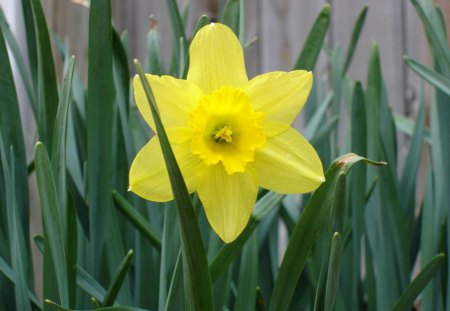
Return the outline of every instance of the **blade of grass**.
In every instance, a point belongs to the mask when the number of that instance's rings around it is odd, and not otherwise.
[[[337,291],[339,282],[340,270],[340,264],[342,253],[342,244],[340,234],[336,231],[332,240],[330,257],[328,269],[327,283],[326,286],[324,308],[325,311],[332,311],[333,309]]]
[[[172,70],[173,74],[177,72],[180,65],[181,60],[179,59],[179,55],[188,55],[188,46],[186,38],[185,31],[183,23],[176,0],[166,0],[167,5],[172,26],[173,38],[172,43],[173,41],[173,52]],[[180,47],[179,42],[182,37],[183,43]],[[183,52],[180,52],[182,48]]]
[[[103,302],[103,307],[108,307],[113,305],[115,301],[124,280],[127,272],[130,265],[133,254],[133,250],[130,250],[125,257],[121,263],[118,270],[111,283],[105,295]]]
[[[236,35],[237,36],[239,36],[240,30],[239,28],[240,24],[240,0],[228,0],[225,5],[224,10],[223,8],[223,13],[220,19],[220,22],[230,27]],[[242,41],[241,44],[242,46]]]
[[[163,311],[166,305],[169,277],[174,273],[173,270],[176,263],[177,254],[179,253],[180,245],[178,234],[178,232],[172,228],[173,225],[176,221],[176,211],[175,206],[171,203],[166,203],[164,209],[164,215],[163,238],[162,236],[163,243],[161,253],[161,265],[160,270],[159,291],[158,310]]]
[[[343,195],[334,193],[334,190],[341,174],[347,174],[354,163],[363,162],[374,165],[383,165],[383,162],[373,162],[354,154],[347,154],[335,160],[327,171],[325,176],[326,180],[314,193],[308,202],[300,218],[295,227],[290,239],[276,279],[269,306],[269,311],[280,311],[287,310],[291,301],[295,288],[312,247],[316,241],[324,223],[328,217],[333,200],[335,195]]]
[[[316,63],[325,38],[328,28],[330,21],[330,13],[331,9],[329,4],[326,4],[319,14],[303,45],[302,51],[300,53],[295,64],[294,69],[301,69],[311,71],[314,69]]]
[[[98,308],[86,310],[82,310],[85,311],[147,311],[149,310],[134,307],[126,306],[119,306],[115,307],[112,307]],[[50,300],[45,300],[45,304],[50,307],[50,310],[61,311],[83,311],[81,310],[71,310],[63,307]]]
[[[3,140],[0,135],[0,158],[3,168],[3,175],[5,179],[6,204],[8,225],[8,234],[10,241],[10,252],[12,269],[14,273],[15,277],[14,295],[16,308],[20,310],[31,311],[31,306],[28,291],[28,287],[26,275],[27,271],[27,247],[19,219],[19,213],[17,205],[15,189],[15,161],[13,147],[10,148],[10,163],[7,159]]]
[[[37,111],[36,111],[34,90],[32,88],[29,75],[25,63],[24,58],[16,40],[7,22],[6,18],[2,9],[0,7],[0,26],[3,32],[3,34],[12,54],[17,65],[18,71],[24,86],[27,97],[35,117],[37,116]]]
[[[53,172],[55,179],[56,189],[61,212],[62,228],[63,232],[66,233],[67,219],[67,201],[66,166],[66,148],[67,126],[67,122],[69,107],[71,100],[71,91],[73,74],[75,62],[75,58],[73,55],[68,64],[61,93],[60,101],[56,115],[53,137],[53,140],[51,156],[51,160]]]
[[[13,283],[17,282],[16,281],[15,277],[14,272],[12,269],[1,256],[0,258],[0,271]],[[34,293],[29,290],[28,291],[28,295],[35,308],[39,309],[37,310],[42,310],[42,304],[35,295]]]
[[[440,268],[445,262],[445,255],[441,253],[432,258],[428,263],[408,286],[400,297],[393,306],[392,311],[397,311],[406,310],[410,309],[417,297],[422,291],[425,287],[432,279]]]
[[[404,61],[409,67],[421,77],[432,85],[439,89],[446,94],[450,96],[450,80],[441,74],[433,70],[428,68],[422,64],[406,56],[405,55]]]
[[[49,242],[46,246],[46,256],[52,256],[59,293],[59,297],[63,306],[69,307],[69,296],[67,274],[67,266],[64,239],[63,241],[64,234],[62,228],[60,210],[57,197],[55,181],[52,170],[50,161],[46,149],[41,142],[36,144],[35,155],[36,175],[40,199],[43,223],[44,223],[44,239]],[[47,249],[48,244],[49,249]]]
[[[255,308],[256,300],[256,290],[258,282],[258,241],[256,231],[250,236],[248,243],[244,246],[241,259],[240,271],[239,276],[237,296],[234,310],[241,311],[251,310]]]
[[[153,225],[144,218],[120,193],[115,190],[114,189],[112,193],[115,205],[119,210],[148,241],[159,251],[161,250],[161,239],[157,230],[153,226]]]
[[[32,5],[32,12],[33,12],[37,52],[37,122],[39,134],[39,139],[52,151],[52,139],[58,103],[58,94],[55,69],[52,53],[51,43],[47,24],[42,6],[40,0],[30,0]]]
[[[4,151],[8,162],[10,146],[13,146],[15,155],[15,170],[14,174],[16,203],[19,210],[24,236],[29,236],[29,220],[28,185],[28,179],[26,159],[24,139],[20,115],[19,105],[9,58],[2,29],[0,29],[0,92],[1,96],[0,105],[0,138],[2,139],[4,148],[2,152]],[[0,174],[0,206],[6,206],[6,195],[5,193],[7,185],[2,174]],[[7,219],[6,212],[7,209],[2,208],[0,212],[2,214],[1,219]],[[0,172],[3,166],[0,160]]]
[[[354,167],[352,174],[349,178],[350,200],[352,208],[352,271],[351,282],[352,286],[351,295],[351,310],[359,310],[362,305],[363,297],[361,297],[361,286],[360,282],[361,276],[361,255],[362,249],[361,240],[364,230],[364,210],[366,203],[366,166]],[[366,122],[366,112],[364,91],[359,80],[355,85],[353,95],[351,110],[351,149],[358,154],[367,155],[366,141],[367,133]]]
[[[355,50],[361,34],[362,29],[364,25],[365,21],[367,15],[368,7],[369,6],[365,5],[358,16],[353,29],[352,34],[347,51],[345,59],[345,61],[342,72],[342,75],[345,75],[350,65],[353,58],[354,52]]]
[[[99,254],[103,249],[106,237],[106,229],[109,224],[104,215],[111,213],[112,205],[111,193],[113,177],[110,172],[114,172],[112,161],[112,144],[114,97],[112,46],[111,5],[110,0],[91,1],[89,18],[88,83],[87,116],[87,177],[90,229],[90,246],[91,266],[89,270],[96,278],[99,274],[101,263]]]
[[[159,115],[156,102],[149,84],[143,72],[139,62],[135,59],[135,63],[138,73],[149,103],[166,165],[178,214],[178,221],[180,229],[183,258],[183,262],[185,266],[184,272],[185,290],[188,285],[192,295],[193,308],[196,310],[213,310],[214,306],[212,296],[211,281],[204,247],[198,224],[188,192],[179,167],[177,163]]]

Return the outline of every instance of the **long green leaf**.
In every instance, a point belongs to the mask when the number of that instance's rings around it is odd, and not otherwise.
[[[414,302],[417,297],[434,276],[445,261],[445,254],[438,254],[429,261],[428,263],[408,286],[400,297],[396,302],[391,311],[399,311],[406,310],[410,309]]]
[[[236,35],[237,36],[239,35],[240,17],[240,4],[241,0],[228,0],[225,5],[221,19],[220,18],[221,23],[222,23],[230,27]]]
[[[46,248],[46,255],[52,256],[59,293],[59,297],[63,306],[69,307],[69,296],[67,274],[67,266],[64,239],[64,235],[62,227],[60,209],[58,203],[57,192],[50,161],[45,146],[40,142],[36,144],[35,155],[36,175],[40,199],[43,223],[44,223],[44,238],[48,243],[49,249]]]
[[[342,253],[342,244],[340,235],[337,231],[333,237],[331,245],[330,259],[329,261],[327,281],[325,294],[324,311],[332,311],[334,306],[335,299],[339,282],[340,268],[340,264]]]
[[[51,161],[57,189],[58,201],[61,207],[63,229],[64,233],[66,231],[67,205],[66,160],[66,147],[67,125],[69,106],[71,99],[71,91],[73,74],[75,62],[75,58],[73,55],[68,64],[65,76],[64,83],[61,93],[60,102],[58,106],[55,123],[51,156]]]
[[[13,145],[15,157],[15,170],[14,174],[16,198],[25,237],[29,235],[29,215],[28,192],[28,180],[25,147],[18,101],[8,53],[5,42],[2,29],[0,29],[0,92],[1,96],[0,105],[0,135],[3,142],[5,154],[9,162],[9,148]],[[0,206],[6,206],[6,187],[4,177],[0,173]],[[6,209],[2,208],[0,212],[3,216],[0,219],[6,219]],[[2,164],[0,161],[0,172],[2,169]]]
[[[17,42],[7,22],[6,18],[2,9],[0,7],[0,26],[3,32],[6,41],[12,53],[14,58],[17,65],[18,71],[24,86],[27,97],[33,111],[35,118],[36,116],[35,97],[33,89],[31,85],[29,74],[26,67],[23,55]]]
[[[361,276],[361,255],[362,249],[361,240],[364,230],[364,209],[366,201],[365,197],[366,187],[366,166],[360,166],[354,168],[352,173],[349,177],[350,201],[352,212],[352,269],[351,284],[352,288],[351,295],[351,309],[357,310],[361,308],[363,297],[361,297],[361,286],[360,282]],[[366,113],[366,102],[363,89],[361,84],[358,80],[355,85],[353,93],[353,97],[351,105],[351,150],[359,154],[367,154],[366,139],[367,130]]]
[[[325,38],[328,28],[330,20],[330,5],[326,4],[318,16],[307,38],[306,39],[302,49],[294,67],[294,69],[301,69],[311,71],[314,69],[316,63]]]
[[[12,268],[14,272],[15,278],[14,297],[17,310],[31,311],[31,306],[28,291],[28,287],[26,275],[27,271],[27,250],[23,230],[20,223],[15,192],[15,179],[14,181],[15,170],[14,155],[13,148],[10,149],[10,163],[8,163],[2,138],[0,137],[0,161],[3,167],[3,175],[5,179],[6,191],[6,204],[8,228],[8,234],[10,241],[10,252]]]
[[[446,94],[450,96],[450,80],[441,74],[433,70],[428,68],[422,64],[410,58],[405,56],[404,61],[409,67],[421,77],[427,81],[431,84],[439,89]]]
[[[52,50],[49,33],[43,9],[40,0],[31,0],[34,20],[34,25],[36,33],[37,61],[37,122],[40,140],[52,151],[52,139],[58,103],[58,95],[55,68],[52,54]]]
[[[258,246],[257,241],[258,241],[256,232],[253,232],[249,239],[248,243],[244,246],[241,261],[236,301],[234,310],[239,311],[245,311],[254,309],[256,302],[256,292],[258,281]]]
[[[51,308],[51,310],[60,311],[147,311],[149,310],[134,307],[126,306],[120,306],[110,307],[98,308],[86,310],[71,310],[63,307],[49,300],[45,300],[46,305],[49,305]]]
[[[1,256],[0,259],[0,271],[13,283],[17,282],[16,281],[15,277],[14,272],[11,268]],[[34,293],[29,290],[28,289],[28,294],[30,299],[34,305],[34,307],[38,309],[38,310],[42,310],[42,304],[35,295]]]
[[[368,5],[364,6],[359,15],[356,22],[355,23],[349,45],[347,49],[347,53],[345,58],[345,62],[343,67],[342,74],[345,75],[352,61],[355,49],[360,37],[361,32],[364,25],[367,14],[368,9]]]
[[[290,304],[295,288],[312,247],[316,241],[321,230],[329,214],[333,201],[335,195],[342,195],[341,193],[337,194],[334,191],[341,174],[345,175],[354,164],[361,161],[375,165],[382,165],[385,163],[379,162],[373,162],[354,154],[347,154],[335,160],[327,171],[325,176],[326,180],[314,193],[305,208],[290,238],[287,249],[280,267],[275,283],[270,302],[269,311],[280,311],[287,310]]]
[[[94,278],[99,274],[101,256],[97,255],[102,252],[105,241],[106,228],[109,224],[105,215],[112,212],[112,201],[111,197],[113,164],[112,163],[112,144],[114,97],[112,46],[111,7],[110,0],[91,1],[89,18],[88,83],[87,116],[87,176],[90,230],[91,261],[90,273],[94,272]]]
[[[182,244],[183,262],[186,268],[184,274],[185,288],[189,286],[192,294],[193,310],[213,310],[214,306],[212,298],[212,293],[210,276],[206,256],[200,231],[187,188],[182,176],[166,134],[159,115],[156,102],[149,84],[138,61],[135,60],[136,67],[150,106],[155,124],[157,133],[168,172],[177,210]]]
[[[112,306],[119,292],[121,286],[125,278],[127,272],[130,265],[133,254],[133,250],[130,250],[125,257],[121,263],[117,272],[111,283],[111,284],[106,293],[103,302],[103,307],[107,307]]]
[[[186,56],[188,53],[188,43],[186,39],[185,31],[183,23],[176,0],[166,0],[168,8],[170,19],[172,25],[173,39],[173,52],[172,71],[173,73],[177,72],[180,67],[180,64],[183,60],[178,56],[182,55]],[[180,38],[182,45],[179,44]]]
[[[112,193],[115,205],[120,211],[135,227],[157,250],[161,251],[161,239],[158,232],[151,223],[146,220],[123,196],[114,189]]]

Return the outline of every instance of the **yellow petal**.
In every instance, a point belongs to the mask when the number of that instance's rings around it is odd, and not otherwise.
[[[258,186],[255,177],[251,172],[237,173],[230,175],[227,173],[221,164],[208,166],[199,176],[197,192],[205,210],[207,218],[212,227],[225,243],[229,243],[236,239],[243,230],[247,224],[257,197]]]
[[[190,63],[187,80],[192,82],[199,86],[205,93],[210,94],[215,90],[223,86],[232,86],[239,87],[244,85],[248,80],[245,67],[243,52],[239,41],[231,29],[222,24],[214,23],[205,26],[198,31],[193,40],[190,47]]]
[[[158,138],[154,137],[142,148],[136,156],[130,168],[129,180],[130,186],[129,190],[148,200],[160,202],[164,202],[172,200],[173,196],[166,167],[161,150]],[[201,163],[196,156],[192,155],[190,148],[190,143],[187,142],[182,144],[172,145],[173,152],[180,167],[181,171],[189,192],[191,193],[195,191],[195,174],[200,168]]]
[[[255,160],[248,166],[257,176],[259,185],[264,188],[283,194],[305,193],[315,190],[321,183],[325,181],[322,164],[315,150],[307,140],[293,128],[289,128],[288,130],[279,135],[269,138],[265,146],[257,150],[255,156]]]
[[[257,76],[248,82],[244,89],[253,104],[254,110],[264,112],[266,119],[264,120],[268,123],[274,122],[280,124],[291,125],[297,115],[304,105],[308,97],[312,84],[312,73],[301,70],[287,72],[272,72]],[[270,136],[280,133],[267,131],[266,134]],[[280,131],[284,131],[287,127],[283,129],[280,126]],[[275,128],[271,127],[272,131]]]
[[[165,127],[189,127],[188,123],[189,119],[189,113],[196,105],[202,95],[202,91],[194,84],[188,81],[174,78],[170,76],[163,76],[161,77],[147,74],[146,77],[152,89],[160,113],[161,119]],[[153,119],[149,105],[139,77],[136,75],[133,81],[135,101],[143,117],[152,129],[155,130]]]

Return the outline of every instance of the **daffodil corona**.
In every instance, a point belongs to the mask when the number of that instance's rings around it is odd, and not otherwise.
[[[170,142],[188,189],[191,193],[197,191],[211,226],[225,243],[232,242],[244,229],[250,217],[256,198],[259,186],[283,194],[303,193],[315,190],[324,180],[322,164],[314,149],[303,136],[290,126],[305,103],[312,85],[312,73],[300,70],[288,72],[271,72],[248,80],[241,46],[233,32],[225,25],[212,23],[198,31],[190,46],[190,64],[187,80],[182,80],[167,76],[146,75],[152,89]],[[155,135],[138,153],[130,169],[130,190],[148,200],[164,202],[173,199],[169,180],[158,139]],[[135,100],[142,115],[151,128],[155,128],[150,109],[140,80],[137,76],[134,80]]]

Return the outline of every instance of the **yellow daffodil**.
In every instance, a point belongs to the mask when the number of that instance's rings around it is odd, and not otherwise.
[[[322,164],[316,152],[306,139],[290,126],[306,101],[312,85],[312,73],[300,70],[285,72],[270,72],[248,80],[241,46],[233,32],[226,25],[212,23],[199,30],[190,46],[190,64],[187,80],[182,80],[167,76],[147,75],[174,153],[190,193],[197,192],[205,210],[209,223],[225,243],[232,242],[242,231],[248,222],[256,199],[259,186],[283,194],[305,193],[315,190],[324,180]],[[173,199],[168,176],[158,139],[155,135],[139,152],[133,162],[130,171],[130,190],[148,200],[163,202]],[[151,128],[155,130],[152,114],[139,78],[135,77],[134,82],[135,99],[142,116]]]

